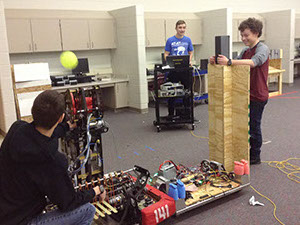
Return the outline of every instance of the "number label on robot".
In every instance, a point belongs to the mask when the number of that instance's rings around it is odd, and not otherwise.
[[[158,223],[164,220],[169,217],[169,208],[167,204],[166,205],[154,210],[155,218],[156,218],[156,222]]]

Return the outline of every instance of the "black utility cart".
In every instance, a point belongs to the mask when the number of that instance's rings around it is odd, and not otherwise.
[[[157,133],[161,131],[161,126],[163,125],[167,126],[185,124],[190,124],[192,130],[194,130],[195,124],[194,125],[193,91],[193,76],[193,67],[171,68],[167,68],[162,66],[162,64],[155,64],[154,73],[154,82],[155,102],[156,120],[152,122],[157,129]],[[183,93],[180,89],[179,95],[175,87],[170,87],[168,91],[166,89],[165,91],[161,90],[161,85],[165,84],[159,84],[159,78],[164,74],[168,73],[168,79],[172,81],[172,76],[174,72],[178,75],[182,75],[180,83],[182,82],[184,84],[184,88]],[[160,106],[162,103],[170,101],[170,100],[174,102],[174,116],[160,116]]]

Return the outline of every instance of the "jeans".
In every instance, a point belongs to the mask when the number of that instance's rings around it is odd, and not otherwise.
[[[94,216],[95,212],[95,208],[92,204],[88,203],[77,208],[72,211],[66,212],[62,212],[58,210],[55,210],[51,212],[39,215],[30,222],[29,221],[28,225],[39,225],[43,224],[48,225],[89,225],[92,223]]]
[[[262,142],[261,122],[264,109],[265,105],[267,104],[268,100],[267,100],[263,102],[250,101],[250,159],[255,159],[260,157]]]

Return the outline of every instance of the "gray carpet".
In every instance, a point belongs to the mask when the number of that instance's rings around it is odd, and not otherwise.
[[[120,169],[125,170],[137,165],[145,167],[152,173],[156,172],[160,164],[167,159],[171,159],[178,163],[186,165],[194,165],[199,163],[204,159],[208,158],[208,140],[192,136],[189,127],[163,129],[159,134],[153,124],[155,113],[153,106],[146,115],[128,111],[106,112],[104,118],[111,125],[108,133],[103,135],[104,162],[105,172],[109,172]],[[262,160],[284,160],[294,156],[300,158],[299,148],[300,130],[300,79],[296,79],[293,87],[283,86],[283,93],[296,92],[277,98],[270,99],[266,107],[263,117],[262,125],[264,141],[270,142],[262,147]],[[178,216],[167,220],[162,224],[204,224],[208,225],[231,224],[253,224],[257,225],[274,224],[279,224],[273,217],[273,205],[258,195],[249,187],[241,191]],[[251,166],[251,184],[259,191],[274,201],[277,206],[277,216],[286,225],[300,225],[300,193],[299,184],[289,180],[286,175],[264,163],[260,165]],[[208,105],[202,104],[195,107],[195,117],[202,122],[196,126],[194,133],[198,136],[208,137]],[[258,201],[265,203],[265,206],[249,206],[248,201],[253,194]],[[166,106],[161,109],[166,114]],[[300,166],[299,160],[296,164]]]
[[[104,118],[111,125],[108,133],[103,135],[104,162],[105,172],[131,168],[135,165],[140,165],[148,169],[153,173],[157,171],[160,164],[167,159],[171,159],[178,163],[186,165],[194,165],[199,163],[204,159],[208,158],[208,139],[192,137],[189,127],[182,127],[178,129],[167,128],[158,133],[153,125],[155,117],[154,107],[152,106],[147,114],[138,114],[130,111],[106,112]],[[283,93],[297,92],[282,96],[283,98],[273,98],[269,100],[263,116],[262,127],[264,141],[270,142],[262,146],[262,160],[274,160],[279,161],[294,157],[300,158],[299,148],[300,130],[300,79],[296,79],[293,87],[283,86]],[[224,224],[279,224],[273,216],[273,205],[257,194],[249,187],[239,192],[176,217],[168,220],[162,224],[205,224],[209,225]],[[251,166],[251,184],[259,191],[274,201],[277,206],[277,216],[283,223],[293,225],[300,224],[300,185],[288,179],[284,174],[264,163],[260,165]],[[203,104],[195,106],[195,117],[202,122],[196,126],[194,133],[198,136],[208,137],[208,105]],[[248,201],[253,194],[258,201],[263,202],[266,206],[249,206]],[[161,109],[166,115],[166,107]],[[299,161],[294,164],[300,165]]]

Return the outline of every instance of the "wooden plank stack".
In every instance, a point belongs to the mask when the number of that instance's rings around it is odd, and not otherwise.
[[[208,85],[209,107],[209,159],[222,163],[228,172],[234,170],[234,161],[239,161],[242,159],[249,161],[249,104],[250,72],[250,66],[228,66],[214,65],[208,64]]]

